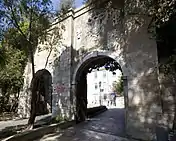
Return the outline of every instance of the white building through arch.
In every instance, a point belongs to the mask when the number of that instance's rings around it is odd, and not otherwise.
[[[114,71],[114,73],[110,71],[108,71],[103,67],[102,67],[98,70],[95,69],[90,72],[92,73],[88,73],[87,76],[87,94],[88,108],[93,107],[99,106],[101,105],[110,106],[111,95],[114,91],[113,90],[113,82],[118,81],[116,82],[120,81],[121,75],[122,77],[122,72],[119,70]]]

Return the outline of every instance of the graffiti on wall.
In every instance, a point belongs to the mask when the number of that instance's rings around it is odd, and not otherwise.
[[[53,86],[53,92],[59,94],[65,92],[65,88],[64,84],[57,84]]]

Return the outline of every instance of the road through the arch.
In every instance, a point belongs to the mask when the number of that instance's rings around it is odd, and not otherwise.
[[[122,137],[125,136],[125,126],[124,113],[125,113],[124,109],[116,108],[111,108],[113,109],[109,109],[105,112],[93,118],[89,119],[86,121],[67,129],[61,133],[57,133],[46,135],[42,138],[37,140],[44,141],[132,141],[124,138]]]

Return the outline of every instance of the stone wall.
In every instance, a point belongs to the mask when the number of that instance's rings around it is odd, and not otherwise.
[[[167,75],[163,73],[163,70],[160,70],[159,73],[159,81],[160,87],[161,103],[162,111],[162,115],[158,116],[159,122],[159,123],[167,128],[168,128],[172,129],[173,127],[174,115],[175,110],[174,112],[175,106],[175,95],[176,87],[173,76],[169,74]]]
[[[95,52],[100,55],[101,54],[111,57],[117,61],[121,65],[124,75],[127,79],[127,82],[125,86],[126,91],[126,95],[125,99],[126,103],[126,119],[127,133],[132,136],[147,139],[151,138],[154,131],[155,126],[157,123],[156,119],[158,114],[161,113],[157,68],[157,50],[155,41],[150,38],[152,36],[147,32],[147,28],[150,18],[145,15],[139,15],[133,14],[127,15],[123,14],[122,7],[118,7],[115,9],[108,10],[102,9],[92,9],[89,7],[84,7],[75,11],[71,11],[66,19],[56,25],[62,32],[62,37],[55,46],[56,50],[51,53],[46,69],[48,69],[52,75],[53,79],[52,110],[52,115],[55,116],[58,114],[68,118],[74,118],[75,106],[75,93],[74,84],[77,69],[80,64],[84,63],[86,57]],[[44,63],[47,58],[48,50],[35,53],[35,65],[36,71],[45,67]],[[28,77],[31,81],[31,71],[25,70],[25,82]],[[21,95],[27,95],[24,91]],[[25,109],[22,110],[23,116]],[[27,87],[27,81],[24,87]],[[147,133],[145,137],[143,133]]]
[[[81,15],[81,11],[77,12],[82,16],[77,16],[74,23],[75,36],[74,48],[78,53],[74,58],[78,58],[78,62],[82,61],[86,56],[88,54],[93,51],[104,52],[108,52],[107,55],[110,56],[113,54],[114,58],[121,66],[124,74],[127,78],[128,83],[127,86],[128,99],[127,116],[127,131],[129,135],[136,137],[143,138],[147,140],[153,135],[157,121],[157,115],[161,113],[161,109],[160,100],[158,79],[157,70],[157,66],[158,62],[157,57],[157,50],[155,41],[151,39],[151,35],[147,32],[148,25],[150,21],[150,18],[144,15],[127,15],[123,17],[120,17],[121,13],[121,8],[110,11],[107,11],[103,9],[94,9],[87,12]]]
[[[144,133],[151,133],[155,131],[155,129],[157,114],[161,112],[160,101],[159,91],[159,87],[157,73],[157,51],[156,44],[150,37],[151,35],[147,33],[147,28],[150,20],[147,16],[127,16],[126,20],[127,28],[127,37],[126,58],[126,62],[128,66],[129,73],[128,78],[128,119],[127,123],[129,123],[127,128],[129,133],[135,136],[142,138],[149,139],[144,134],[140,133],[141,131]],[[135,25],[136,19],[140,23]]]
[[[48,37],[46,41],[39,44],[34,55],[35,72],[42,69],[46,69],[51,73],[52,77],[52,110],[53,116],[60,114],[64,116],[71,116],[69,115],[70,107],[70,83],[71,51],[71,37],[72,27],[71,29],[72,23],[72,17],[71,19],[70,14],[69,12],[66,19],[62,22],[56,21],[55,25],[52,28],[54,29],[49,32]],[[19,104],[18,113],[21,117],[29,117],[30,105],[30,95],[31,97],[30,89],[30,85],[32,78],[32,76],[31,63],[28,63],[25,70],[24,77],[25,77],[24,82],[24,86],[23,90],[20,95],[20,100]]]

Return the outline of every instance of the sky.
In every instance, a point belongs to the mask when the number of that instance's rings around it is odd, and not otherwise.
[[[75,4],[76,8],[78,8],[83,5],[84,4],[82,4],[84,0],[75,0]],[[57,10],[58,6],[60,0],[52,0],[54,9]]]

